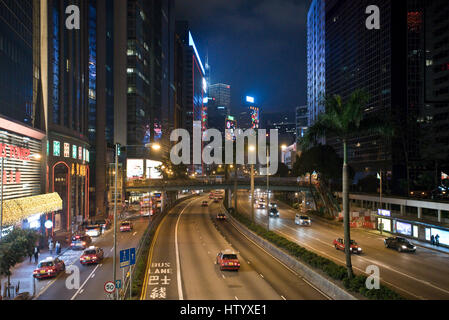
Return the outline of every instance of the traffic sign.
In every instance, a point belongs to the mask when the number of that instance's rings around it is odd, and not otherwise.
[[[131,266],[136,264],[136,250],[135,248],[131,248],[130,251],[130,264]]]
[[[114,283],[115,282],[109,281],[105,283],[104,288],[105,292],[110,294],[115,292],[116,289]]]
[[[126,267],[130,265],[130,249],[125,249],[127,250],[121,250],[120,253],[120,268],[122,268]]]
[[[122,280],[116,280],[116,287],[115,285],[116,289],[121,289],[122,285]]]

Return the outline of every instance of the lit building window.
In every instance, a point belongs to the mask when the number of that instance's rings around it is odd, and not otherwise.
[[[53,141],[53,156],[55,156],[59,157],[60,155],[60,142],[58,141]]]
[[[72,147],[72,155],[73,159],[77,159],[77,147],[78,146],[74,145]]]
[[[68,143],[64,143],[64,157],[66,158],[70,157],[70,144]]]
[[[82,152],[83,154],[83,149],[82,147],[78,147],[78,158],[79,160],[83,160],[83,156]]]

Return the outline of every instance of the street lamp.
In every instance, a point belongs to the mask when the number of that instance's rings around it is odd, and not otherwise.
[[[116,266],[117,244],[117,196],[118,174],[119,170],[118,169],[118,157],[119,159],[121,145],[117,143],[115,146],[115,176],[114,199],[114,223],[113,246],[113,273],[114,285],[116,285],[117,276],[116,271]],[[146,148],[150,148],[156,151],[160,150],[161,146],[156,143],[149,143],[145,145]],[[126,145],[122,147],[140,147],[142,146],[130,145]],[[118,292],[116,289],[116,298],[118,301]],[[132,289],[132,283],[130,287]]]

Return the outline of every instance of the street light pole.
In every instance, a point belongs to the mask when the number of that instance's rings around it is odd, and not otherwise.
[[[267,227],[268,232],[270,229],[270,223],[269,206],[269,163],[268,148],[267,148],[266,152],[266,156],[267,162],[266,160],[267,180],[267,191],[266,189],[267,195],[266,197],[267,199],[266,207],[267,211],[267,220],[268,218]]]
[[[253,222],[255,221],[254,212],[254,164],[251,164],[251,215]]]
[[[113,274],[114,286],[116,286],[116,258],[117,236],[117,198],[118,170],[118,153],[120,148],[120,144],[116,144],[115,157],[115,177],[114,198],[114,224],[113,245]],[[118,300],[118,293],[116,289],[116,300]]]

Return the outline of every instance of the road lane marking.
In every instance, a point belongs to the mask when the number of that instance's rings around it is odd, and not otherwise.
[[[84,287],[88,281],[99,267],[99,265],[98,264],[86,279],[84,282],[78,290],[72,297],[70,300],[74,300],[77,296],[77,295],[82,293],[84,291]]]
[[[281,294],[281,298],[284,300],[288,300],[283,296]]]
[[[358,257],[359,259],[364,261],[369,264],[375,264],[381,266],[386,269],[399,274],[405,277],[407,277],[424,284],[449,294],[449,291],[442,288],[436,286],[429,282],[412,276],[397,270],[377,260],[369,259],[365,257],[359,256]],[[333,246],[311,235],[304,233],[304,236],[320,242],[329,247]],[[282,223],[280,224],[283,225],[283,226],[296,232],[297,230],[289,226]],[[298,243],[298,239],[293,242]],[[278,229],[277,230],[278,232],[282,232]],[[292,239],[296,239],[294,238],[292,237]]]
[[[133,233],[133,235],[134,237],[137,233],[137,231]]]
[[[265,277],[261,274],[260,273],[260,277],[264,278]]]
[[[248,237],[239,230],[232,221],[229,221],[230,223],[236,230],[238,232],[249,241],[259,248],[279,263],[295,275],[306,283],[313,288],[319,293],[329,300],[332,300],[332,298],[323,292],[314,285],[308,281],[303,277],[302,277],[292,269],[275,257],[270,253],[262,247]]]
[[[179,300],[184,300],[182,289],[181,273],[180,264],[180,255],[178,241],[178,227],[180,219],[185,210],[196,200],[193,200],[187,204],[181,212],[178,217],[175,228],[175,248],[176,256],[177,276],[177,283]]]
[[[237,296],[235,296],[235,300],[239,300]]]

